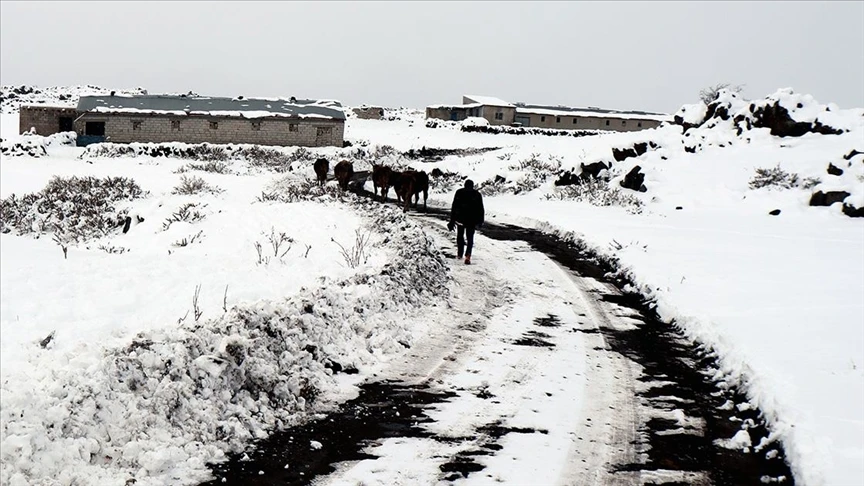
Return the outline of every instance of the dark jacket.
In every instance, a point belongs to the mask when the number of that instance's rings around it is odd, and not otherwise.
[[[463,187],[456,191],[451,208],[450,221],[468,226],[476,226],[484,222],[485,213],[481,194],[477,190]]]

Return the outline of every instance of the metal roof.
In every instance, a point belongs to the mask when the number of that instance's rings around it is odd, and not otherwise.
[[[133,113],[190,114],[236,116],[248,118],[274,116],[325,118],[344,120],[345,115],[340,103],[335,101],[305,100],[296,100],[280,98],[237,98],[165,95],[136,95],[132,96],[81,96],[77,109],[81,112],[93,111],[107,113],[116,112]]]
[[[463,95],[463,103],[466,99],[474,103],[478,103],[482,105],[494,106],[499,107],[513,107],[514,105],[508,102],[498,98],[488,96],[476,95]]]

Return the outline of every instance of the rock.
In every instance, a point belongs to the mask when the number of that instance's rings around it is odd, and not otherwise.
[[[780,214],[781,212],[781,210],[780,209],[777,209],[770,211],[769,214],[775,216]]]
[[[628,173],[620,183],[621,186],[625,188],[640,192],[647,192],[647,188],[644,184],[645,175],[641,171],[641,167],[637,165]]]
[[[807,133],[834,134],[842,134],[844,130],[839,130],[822,124],[818,121],[812,124],[808,122],[798,122],[792,119],[787,109],[776,102],[775,104],[757,108],[753,114],[755,119],[753,125],[755,128],[769,128],[772,135],[780,137],[800,137]]]
[[[811,206],[830,206],[837,202],[841,202],[851,195],[850,193],[843,191],[831,191],[823,193],[822,191],[818,191],[812,195],[809,204]]]
[[[681,206],[676,206],[676,208],[674,209],[679,210],[683,210],[683,207]]]
[[[864,207],[859,208],[855,208],[855,207],[849,204],[844,204],[842,210],[844,214],[850,217],[864,217]]]
[[[587,180],[590,178],[596,179],[602,171],[607,170],[611,167],[611,164],[608,165],[604,162],[596,162],[586,165],[583,163],[579,164],[582,170],[580,176],[582,180]]]
[[[841,176],[844,172],[843,170],[835,166],[831,163],[829,163],[829,165],[827,169],[827,172],[831,175],[837,176]]]
[[[857,155],[861,155],[864,154],[864,152],[861,152],[857,150],[853,149],[847,154],[842,157],[846,160],[850,160]]]

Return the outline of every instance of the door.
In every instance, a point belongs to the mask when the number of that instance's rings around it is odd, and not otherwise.
[[[451,110],[450,113],[450,120],[453,121],[458,121],[458,114],[455,110]]]
[[[515,118],[515,122],[521,124],[521,126],[526,127],[530,126],[530,117],[528,116],[516,116]]]
[[[65,132],[74,131],[73,124],[73,117],[61,116],[59,119],[59,132]]]

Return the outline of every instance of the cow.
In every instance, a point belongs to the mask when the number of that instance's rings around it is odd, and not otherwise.
[[[403,176],[404,172],[392,170],[390,175],[389,184],[394,190],[396,194],[398,203],[402,202],[401,184],[402,186]]]
[[[348,185],[353,175],[353,165],[349,160],[344,160],[335,165],[334,174],[339,184],[340,188],[344,191],[348,190]]]
[[[373,187],[374,195],[377,196],[380,187],[381,193],[381,200],[382,202],[386,201],[391,183],[391,179],[393,172],[389,167],[381,165],[374,165],[372,171]]]
[[[326,181],[327,174],[329,170],[329,163],[327,159],[323,158],[320,158],[315,161],[314,165],[314,169],[317,179],[318,185],[324,185]]]
[[[424,197],[424,212],[427,208],[427,204],[429,181],[428,174],[424,171],[419,171],[409,170],[402,173],[401,184],[397,190],[397,194],[403,201],[403,212],[407,212],[410,205],[412,196],[414,197],[415,208],[419,202],[419,193],[423,191]]]

